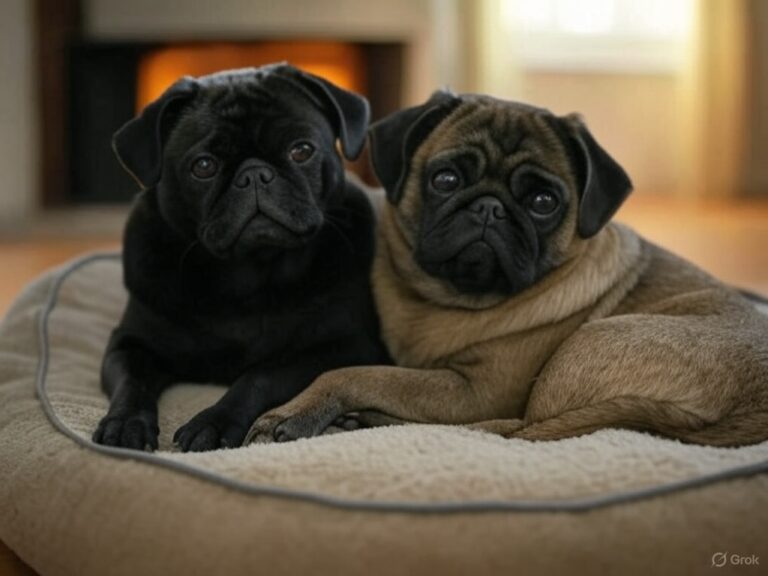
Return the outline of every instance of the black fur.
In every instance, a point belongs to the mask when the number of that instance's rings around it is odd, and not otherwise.
[[[147,187],[137,201],[126,228],[124,242],[124,274],[130,297],[125,314],[109,341],[102,368],[102,385],[111,397],[110,410],[93,435],[96,443],[139,449],[158,447],[157,399],[164,389],[175,382],[214,382],[231,385],[222,398],[179,429],[174,436],[182,450],[197,451],[239,446],[255,417],[293,397],[326,370],[350,365],[387,363],[369,285],[369,274],[373,253],[373,212],[365,194],[344,179],[343,166],[334,146],[338,137],[346,155],[358,154],[367,129],[368,107],[363,99],[288,66],[282,65],[183,80],[115,135],[115,148],[125,166]],[[215,158],[220,169],[214,176],[202,180],[189,172],[201,155]],[[316,152],[300,165],[288,157],[295,142],[311,142]]]

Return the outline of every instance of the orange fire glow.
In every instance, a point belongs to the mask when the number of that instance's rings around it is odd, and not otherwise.
[[[321,76],[343,88],[363,93],[365,89],[363,58],[360,47],[353,44],[326,41],[301,41],[297,42],[216,43],[199,43],[181,44],[157,49],[143,56],[138,66],[137,91],[137,113],[155,99],[178,78],[185,75],[197,76],[209,74],[220,70],[263,65],[273,62],[286,61],[311,73]]]

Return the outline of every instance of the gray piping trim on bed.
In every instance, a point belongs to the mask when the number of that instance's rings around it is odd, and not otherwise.
[[[656,486],[581,498],[546,500],[521,500],[511,501],[479,500],[452,502],[375,501],[340,498],[311,492],[245,482],[221,476],[202,468],[185,463],[166,459],[154,453],[98,445],[67,428],[57,415],[47,395],[46,382],[50,354],[48,336],[48,320],[56,305],[61,287],[68,277],[77,270],[92,263],[105,260],[120,260],[120,253],[91,254],[74,261],[60,272],[52,286],[39,318],[40,359],[36,377],[36,392],[46,415],[56,429],[82,447],[114,458],[135,460],[143,463],[161,467],[227,488],[256,496],[265,496],[321,505],[343,510],[358,511],[433,514],[458,513],[545,512],[582,512],[613,505],[627,503],[699,487],[726,480],[768,472],[768,460]]]

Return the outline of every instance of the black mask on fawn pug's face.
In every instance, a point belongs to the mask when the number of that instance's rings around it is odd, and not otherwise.
[[[207,77],[181,79],[115,135],[113,146],[123,165],[145,188],[155,187],[162,216],[177,233],[204,246],[214,257],[227,258],[258,253],[269,254],[303,246],[324,226],[326,210],[340,199],[344,178],[343,164],[335,146],[338,138],[345,157],[353,160],[363,148],[369,115],[366,99],[341,89],[324,80],[284,64],[218,73]]]
[[[430,276],[448,282],[457,292],[470,295],[499,294],[508,296],[521,292],[565,261],[572,242],[595,235],[607,222],[631,190],[631,182],[619,165],[598,145],[580,121],[574,116],[559,118],[545,110],[522,104],[473,95],[457,96],[439,91],[424,105],[402,111],[377,122],[371,129],[373,165],[398,216],[397,220],[419,267]]]

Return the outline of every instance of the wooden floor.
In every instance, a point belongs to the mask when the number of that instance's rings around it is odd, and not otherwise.
[[[768,295],[768,202],[747,201],[736,203],[711,202],[701,203],[664,199],[638,195],[631,198],[616,218],[632,226],[649,239],[689,259],[727,282]],[[95,250],[114,249],[118,248],[118,237],[78,238],[67,233],[67,239],[47,239],[0,241],[0,315],[4,312],[24,285],[45,270],[84,252]],[[22,576],[34,574],[0,541],[0,576]]]
[[[677,201],[659,198],[635,196],[629,200],[617,215],[617,219],[630,225],[647,238],[675,253],[685,257],[722,280],[764,294],[768,294],[768,200],[731,202],[713,201],[707,202]]]
[[[0,309],[0,316],[4,313],[23,286],[46,270],[64,262],[78,255],[95,250],[119,250],[119,240],[114,238],[75,239],[53,240],[47,239],[0,241]]]

